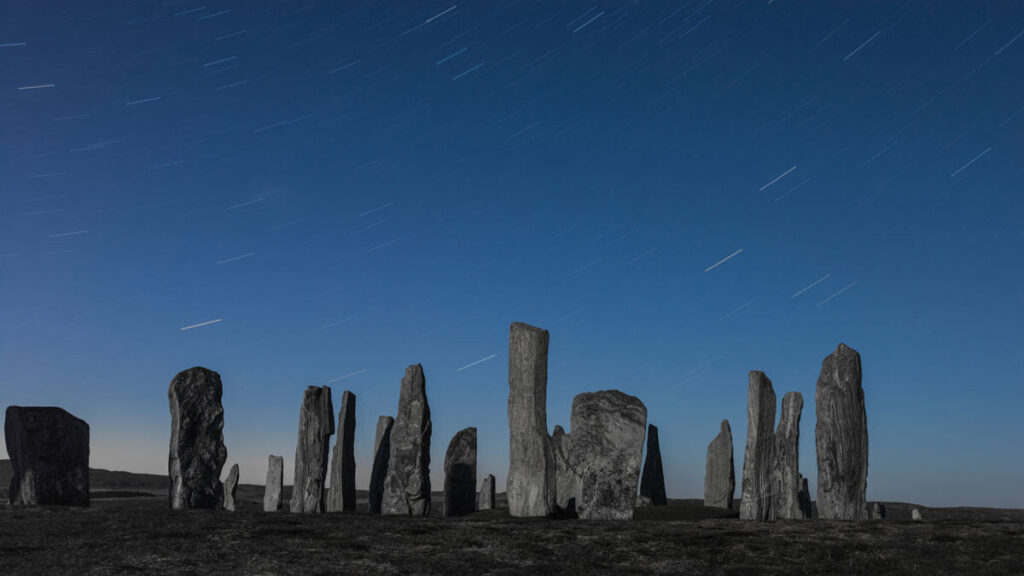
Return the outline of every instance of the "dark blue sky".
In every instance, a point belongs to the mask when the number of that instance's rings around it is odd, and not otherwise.
[[[174,2],[7,2],[0,15],[0,404],[61,405],[91,423],[93,466],[165,473],[169,419],[165,389],[176,372],[204,364],[224,377],[228,462],[241,462],[242,482],[263,482],[267,453],[283,454],[291,471],[302,390],[309,384],[351,390],[358,396],[357,459],[360,483],[368,477],[376,416],[395,413],[400,379],[407,364],[423,363],[434,422],[433,475],[438,486],[447,441],[463,426],[479,427],[480,474],[494,473],[502,490],[508,465],[507,331],[514,320],[551,330],[548,425],[568,425],[571,398],[579,392],[615,388],[641,397],[660,432],[670,497],[701,497],[705,451],[723,417],[732,422],[738,469],[743,457],[747,371],[765,370],[777,390],[804,393],[800,467],[815,489],[814,386],[821,361],[842,340],[862,353],[870,438],[869,499],[1024,507],[1022,438],[1024,283],[1024,7],[1014,2],[449,2],[228,3]]]

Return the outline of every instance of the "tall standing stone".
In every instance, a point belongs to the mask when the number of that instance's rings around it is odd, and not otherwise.
[[[742,481],[742,498],[740,506],[740,518],[748,520],[775,520],[775,515],[772,507],[771,486],[771,479],[774,460],[774,436],[773,431],[776,407],[776,397],[770,380],[762,371],[750,371],[748,381],[748,422]]]
[[[264,511],[269,512],[276,512],[282,510],[283,470],[284,463],[282,456],[270,455],[268,461],[268,467],[264,499]]]
[[[825,519],[852,520],[867,519],[866,494],[866,482],[868,471],[868,435],[860,357],[856,351],[840,343],[835,351],[824,359],[816,386],[816,441],[818,472],[817,501],[818,517]]]
[[[449,517],[466,515],[476,511],[477,428],[469,427],[458,432],[452,439],[447,449],[444,464],[445,479],[444,484],[444,516]]]
[[[546,412],[547,361],[549,337],[548,331],[522,323],[511,323],[509,342],[509,396],[508,409],[510,440],[510,466],[507,481],[507,493],[510,516],[527,517],[546,516],[553,511],[555,486],[554,465],[547,428]]]
[[[387,472],[390,455],[390,435],[395,418],[388,416],[379,416],[376,433],[373,462],[368,493],[370,514],[380,514],[382,503],[384,487],[384,482]]]
[[[171,418],[171,434],[169,456],[170,507],[175,510],[194,509],[221,509],[223,501],[223,487],[220,478],[227,454],[223,439],[224,413],[222,402],[222,383],[219,373],[201,367],[194,367],[177,374],[171,382],[168,390]]]
[[[722,420],[719,433],[708,446],[706,460],[706,471],[704,489],[704,506],[731,509],[733,505],[735,486],[734,455],[731,428],[728,420]]]
[[[11,462],[12,474],[9,490],[10,505],[45,505],[89,506],[89,427],[86,422],[57,407],[31,407],[9,406],[6,410],[5,433],[7,451]]]
[[[657,426],[648,425],[647,438],[647,453],[643,469],[640,486],[640,495],[650,498],[652,506],[667,506],[667,499]]]
[[[330,488],[328,492],[327,511],[355,511],[356,505],[354,439],[356,420],[356,397],[352,392],[345,390],[342,396],[341,408],[338,415],[337,433],[330,472]]]
[[[229,511],[236,511],[236,502],[235,497],[239,479],[239,465],[235,462],[230,470],[227,478],[224,483],[224,496],[223,509]]]
[[[430,411],[426,393],[424,373],[421,364],[415,364],[406,368],[401,384],[398,408],[390,439],[390,457],[384,483],[382,503],[382,513],[387,515],[429,516],[431,505],[431,486],[429,474],[431,427]]]
[[[480,491],[478,503],[478,510],[486,510],[495,508],[495,477],[489,473],[482,481]]]
[[[554,502],[553,511],[566,511],[574,514],[579,491],[578,459],[571,449],[572,436],[565,433],[561,425],[556,425],[550,440],[550,448],[552,455],[553,467],[549,473],[553,475],[555,479]]]
[[[774,441],[774,464],[772,472],[772,486],[773,508],[777,519],[801,519],[805,518],[800,502],[801,478],[799,471],[799,426],[803,403],[802,395],[798,392],[787,392],[783,397],[781,414]]]
[[[290,512],[307,513],[322,513],[325,508],[325,478],[327,473],[330,437],[335,431],[331,390],[328,386],[318,387],[309,385],[304,393],[300,416],[295,462],[295,470],[290,508]]]

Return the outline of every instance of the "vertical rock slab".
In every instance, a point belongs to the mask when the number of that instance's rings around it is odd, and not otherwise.
[[[647,453],[643,469],[640,486],[640,494],[650,499],[652,506],[667,506],[667,499],[657,426],[648,425],[647,440]]]
[[[807,478],[800,476],[800,489],[798,495],[798,500],[801,513],[805,519],[809,519],[813,517],[813,512],[812,503],[809,491]]]
[[[356,505],[354,439],[356,420],[356,397],[352,392],[345,390],[342,396],[341,408],[338,414],[337,432],[330,471],[330,488],[328,492],[327,507],[327,512],[342,511],[355,511]]]
[[[223,501],[223,487],[220,478],[227,454],[223,438],[224,414],[222,403],[222,383],[219,373],[201,367],[194,367],[177,374],[171,382],[168,390],[171,418],[171,432],[169,456],[170,508],[174,510],[199,509],[221,509]]]
[[[268,466],[263,508],[265,512],[276,512],[282,510],[283,470],[284,462],[282,456],[270,455],[268,461]]]
[[[236,505],[235,497],[239,478],[239,465],[235,462],[230,470],[227,478],[224,483],[224,494],[223,509],[229,511],[236,511]]]
[[[708,446],[706,460],[706,471],[704,487],[704,506],[731,509],[733,505],[735,486],[734,455],[731,428],[728,420],[722,420],[719,433]]]
[[[425,379],[422,366],[417,364],[407,367],[401,385],[398,409],[390,437],[390,457],[384,483],[382,503],[382,513],[387,515],[429,516],[431,505],[431,486],[429,474],[431,427],[430,411],[425,388]]]
[[[762,371],[750,371],[748,379],[748,422],[742,481],[742,499],[740,505],[740,518],[748,520],[775,520],[775,515],[772,507],[771,486],[771,479],[774,460],[774,428],[776,405],[776,397],[770,380]]]
[[[476,508],[477,429],[473,426],[462,430],[455,434],[447,448],[444,464],[444,507],[443,512],[445,517],[461,516],[474,512]]]
[[[841,342],[835,351],[824,359],[816,386],[816,441],[818,472],[817,501],[818,517],[823,519],[856,520],[867,519],[866,494],[866,482],[868,471],[868,436],[860,357],[856,351]]]
[[[801,477],[799,470],[799,426],[803,403],[802,395],[798,392],[787,392],[783,397],[781,414],[774,438],[774,463],[772,471],[772,486],[773,508],[777,519],[805,519],[800,503]]]
[[[480,491],[478,503],[478,510],[487,510],[495,508],[495,477],[489,473],[482,481]]]
[[[528,517],[545,516],[553,512],[555,484],[554,467],[546,420],[547,359],[549,336],[548,331],[522,323],[511,323],[509,341],[509,396],[508,409],[510,440],[510,466],[507,481],[507,493],[510,515],[514,517]]]
[[[911,520],[914,521],[923,521],[923,517],[919,509],[917,508],[913,508],[911,512]]]
[[[323,513],[325,508],[325,480],[328,468],[328,462],[330,437],[335,431],[331,390],[328,386],[318,387],[309,385],[304,393],[299,422],[298,439],[295,460],[295,469],[290,511],[296,513]]]
[[[12,474],[9,490],[10,505],[28,506],[43,505],[89,506],[89,427],[86,422],[57,407],[30,407],[10,406],[6,409],[5,434],[7,451],[11,462]]]
[[[553,466],[549,473],[554,476],[554,493],[553,512],[561,511],[575,513],[576,502],[579,496],[579,473],[577,469],[578,461],[571,449],[572,438],[570,434],[566,434],[561,425],[556,425],[550,440],[550,446]]]
[[[380,514],[382,505],[385,478],[387,473],[390,454],[390,435],[395,419],[389,416],[379,416],[376,431],[374,456],[368,493],[370,514]]]
[[[873,502],[870,506],[870,518],[873,520],[884,520],[886,517],[886,507],[884,503],[877,502]]]

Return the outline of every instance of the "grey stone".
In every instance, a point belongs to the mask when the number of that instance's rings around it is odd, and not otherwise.
[[[229,511],[236,511],[236,505],[235,497],[239,478],[239,465],[236,463],[232,465],[227,478],[224,483],[224,494],[223,509]]]
[[[856,351],[840,343],[835,351],[824,359],[816,386],[816,441],[818,474],[817,497],[818,517],[823,519],[854,520],[867,519],[866,494],[866,483],[868,471],[868,435],[860,357]]]
[[[872,502],[870,508],[870,518],[873,520],[884,520],[886,517],[886,507],[884,503],[876,502]]]
[[[704,489],[704,506],[731,509],[733,505],[735,485],[734,455],[731,428],[728,420],[722,420],[719,433],[708,446],[706,460],[706,471]]]
[[[667,506],[667,499],[657,426],[648,425],[647,438],[647,452],[642,474],[640,486],[640,494],[649,498],[652,506]]]
[[[282,456],[270,455],[268,461],[268,466],[263,509],[267,512],[276,512],[282,510],[283,473],[284,461]]]
[[[911,519],[914,521],[923,521],[923,518],[921,513],[919,509],[918,508],[914,508],[911,512]]]
[[[772,471],[772,505],[777,519],[803,519],[805,516],[800,504],[801,476],[799,472],[799,426],[803,403],[802,395],[798,392],[787,392],[783,397],[781,414],[774,438],[774,463]]]
[[[495,477],[489,473],[482,481],[480,491],[478,503],[478,510],[486,510],[495,508]]]
[[[651,498],[642,494],[636,495],[636,501],[635,508],[646,508],[650,507],[654,505]]]
[[[387,473],[390,454],[390,435],[394,422],[394,418],[387,416],[379,416],[376,431],[373,465],[372,467],[368,494],[369,498],[369,508],[371,514],[380,514],[382,503],[385,477]]]
[[[295,469],[290,509],[294,513],[324,513],[326,496],[324,487],[328,466],[330,437],[335,431],[331,389],[327,386],[320,387],[310,386],[304,392],[299,422],[298,437],[295,460]]]
[[[342,396],[341,408],[338,414],[337,433],[330,471],[330,488],[327,501],[327,511],[355,511],[356,505],[354,438],[356,422],[356,397],[352,392],[345,390]]]
[[[813,517],[813,509],[809,491],[807,478],[800,476],[800,489],[798,495],[798,500],[801,512],[804,518],[808,519]]]
[[[579,478],[577,469],[578,461],[571,449],[571,442],[572,438],[570,434],[566,434],[560,425],[556,425],[550,440],[553,468],[551,472],[555,478],[554,503],[553,510],[575,513],[576,501],[579,495]]]
[[[510,465],[507,480],[507,494],[510,515],[514,517],[531,517],[546,516],[553,511],[555,492],[554,464],[547,428],[546,413],[547,360],[549,336],[548,331],[522,323],[511,323],[509,341],[509,395],[508,408],[510,443]]]
[[[776,398],[771,382],[762,371],[750,371],[748,381],[748,422],[742,481],[742,497],[740,505],[740,518],[747,520],[775,520],[775,515],[772,507],[771,486],[771,479],[774,460],[774,436],[773,429],[775,420]]]
[[[390,457],[384,483],[382,503],[382,513],[386,515],[400,515],[429,516],[431,505],[431,486],[429,474],[430,444],[432,430],[429,405],[427,399],[424,374],[421,364],[407,366],[401,385],[398,409],[390,437]]]
[[[477,428],[470,427],[462,430],[455,434],[447,448],[444,464],[444,517],[460,516],[472,513],[476,508]]]
[[[223,487],[220,478],[227,454],[223,438],[224,414],[222,403],[222,383],[219,373],[201,367],[194,367],[177,374],[171,382],[168,390],[171,418],[171,432],[169,456],[170,508],[175,510],[196,509],[221,509],[223,502]]]
[[[10,505],[23,506],[48,505],[89,506],[89,424],[59,407],[31,407],[9,406],[6,410],[5,433],[7,451],[11,462],[12,474],[9,490]]]

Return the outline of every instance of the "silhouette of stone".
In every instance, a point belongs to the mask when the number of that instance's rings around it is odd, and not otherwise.
[[[870,509],[870,518],[874,520],[884,520],[886,517],[886,508],[884,503],[876,502],[872,502]]]
[[[911,519],[914,521],[923,521],[923,518],[921,513],[919,509],[918,508],[914,508],[911,512]]]
[[[7,451],[11,461],[12,475],[9,488],[9,501],[11,505],[24,506],[46,505],[89,506],[89,427],[87,423],[59,407],[30,407],[10,406],[6,409],[5,434]]]
[[[777,519],[805,519],[800,503],[801,477],[799,470],[799,426],[803,403],[802,395],[798,392],[787,392],[783,397],[781,414],[774,438],[774,463],[772,473],[772,505]]]
[[[817,500],[818,517],[823,519],[856,520],[867,519],[866,494],[866,482],[868,471],[868,436],[860,357],[856,351],[840,343],[835,351],[824,359],[816,387],[816,441],[818,473]]]
[[[398,409],[390,437],[390,457],[384,483],[382,503],[382,513],[387,515],[429,516],[431,505],[431,486],[429,474],[431,429],[430,411],[425,388],[425,379],[421,364],[407,366],[401,385]]]
[[[479,497],[478,506],[478,510],[486,510],[495,508],[495,477],[489,474],[482,480]]]
[[[380,514],[383,496],[384,482],[387,472],[390,455],[390,435],[395,419],[389,416],[379,416],[376,431],[373,466],[372,466],[369,489],[369,508],[371,514]]]
[[[579,489],[579,477],[576,467],[578,460],[571,450],[571,435],[565,433],[561,425],[556,425],[550,440],[550,445],[553,467],[550,473],[554,475],[555,481],[553,512],[561,511],[575,513],[575,505]]]
[[[722,420],[719,433],[709,445],[707,450],[704,495],[704,506],[728,509],[732,509],[735,489],[735,480],[733,446],[730,423],[726,420]]]
[[[168,390],[171,418],[171,432],[169,456],[170,508],[174,510],[199,509],[221,509],[223,502],[223,487],[220,478],[227,454],[223,438],[224,414],[222,403],[222,383],[219,373],[201,367],[194,367],[177,374],[171,382]]]
[[[330,471],[330,487],[327,500],[327,511],[355,511],[356,505],[354,439],[356,420],[356,397],[352,392],[345,390],[342,396],[341,408],[338,414],[337,433]]]
[[[282,456],[270,455],[268,461],[268,467],[264,499],[264,511],[269,512],[276,512],[282,510],[283,470],[284,462]]]
[[[648,425],[647,438],[647,453],[642,474],[640,488],[640,494],[649,498],[652,506],[662,506],[667,505],[667,500],[657,427],[653,425]]]
[[[449,517],[466,515],[476,511],[477,428],[470,427],[462,430],[455,434],[450,443],[447,450],[444,463],[445,478],[444,483],[444,516]]]
[[[290,509],[294,513],[323,513],[325,508],[325,480],[328,468],[328,464],[330,437],[335,431],[331,390],[328,386],[319,387],[309,386],[304,392],[299,422],[298,437],[295,460],[295,469]]]
[[[800,489],[798,495],[798,500],[801,512],[804,518],[808,519],[813,517],[813,509],[809,491],[807,478],[800,476]]]
[[[510,440],[510,466],[507,481],[507,495],[510,515],[514,517],[527,517],[546,516],[553,511],[556,481],[549,437],[547,432],[546,413],[547,360],[549,336],[548,331],[519,322],[511,324],[509,342],[509,398],[508,409]]]
[[[771,487],[771,479],[774,460],[774,438],[773,430],[775,418],[776,398],[770,379],[761,371],[750,371],[748,381],[748,422],[742,481],[742,497],[740,505],[740,518],[748,520],[775,520],[775,515],[772,506]]]
[[[235,462],[230,470],[227,478],[224,483],[224,494],[223,509],[229,511],[236,511],[236,505],[235,497],[239,478],[239,465]]]

